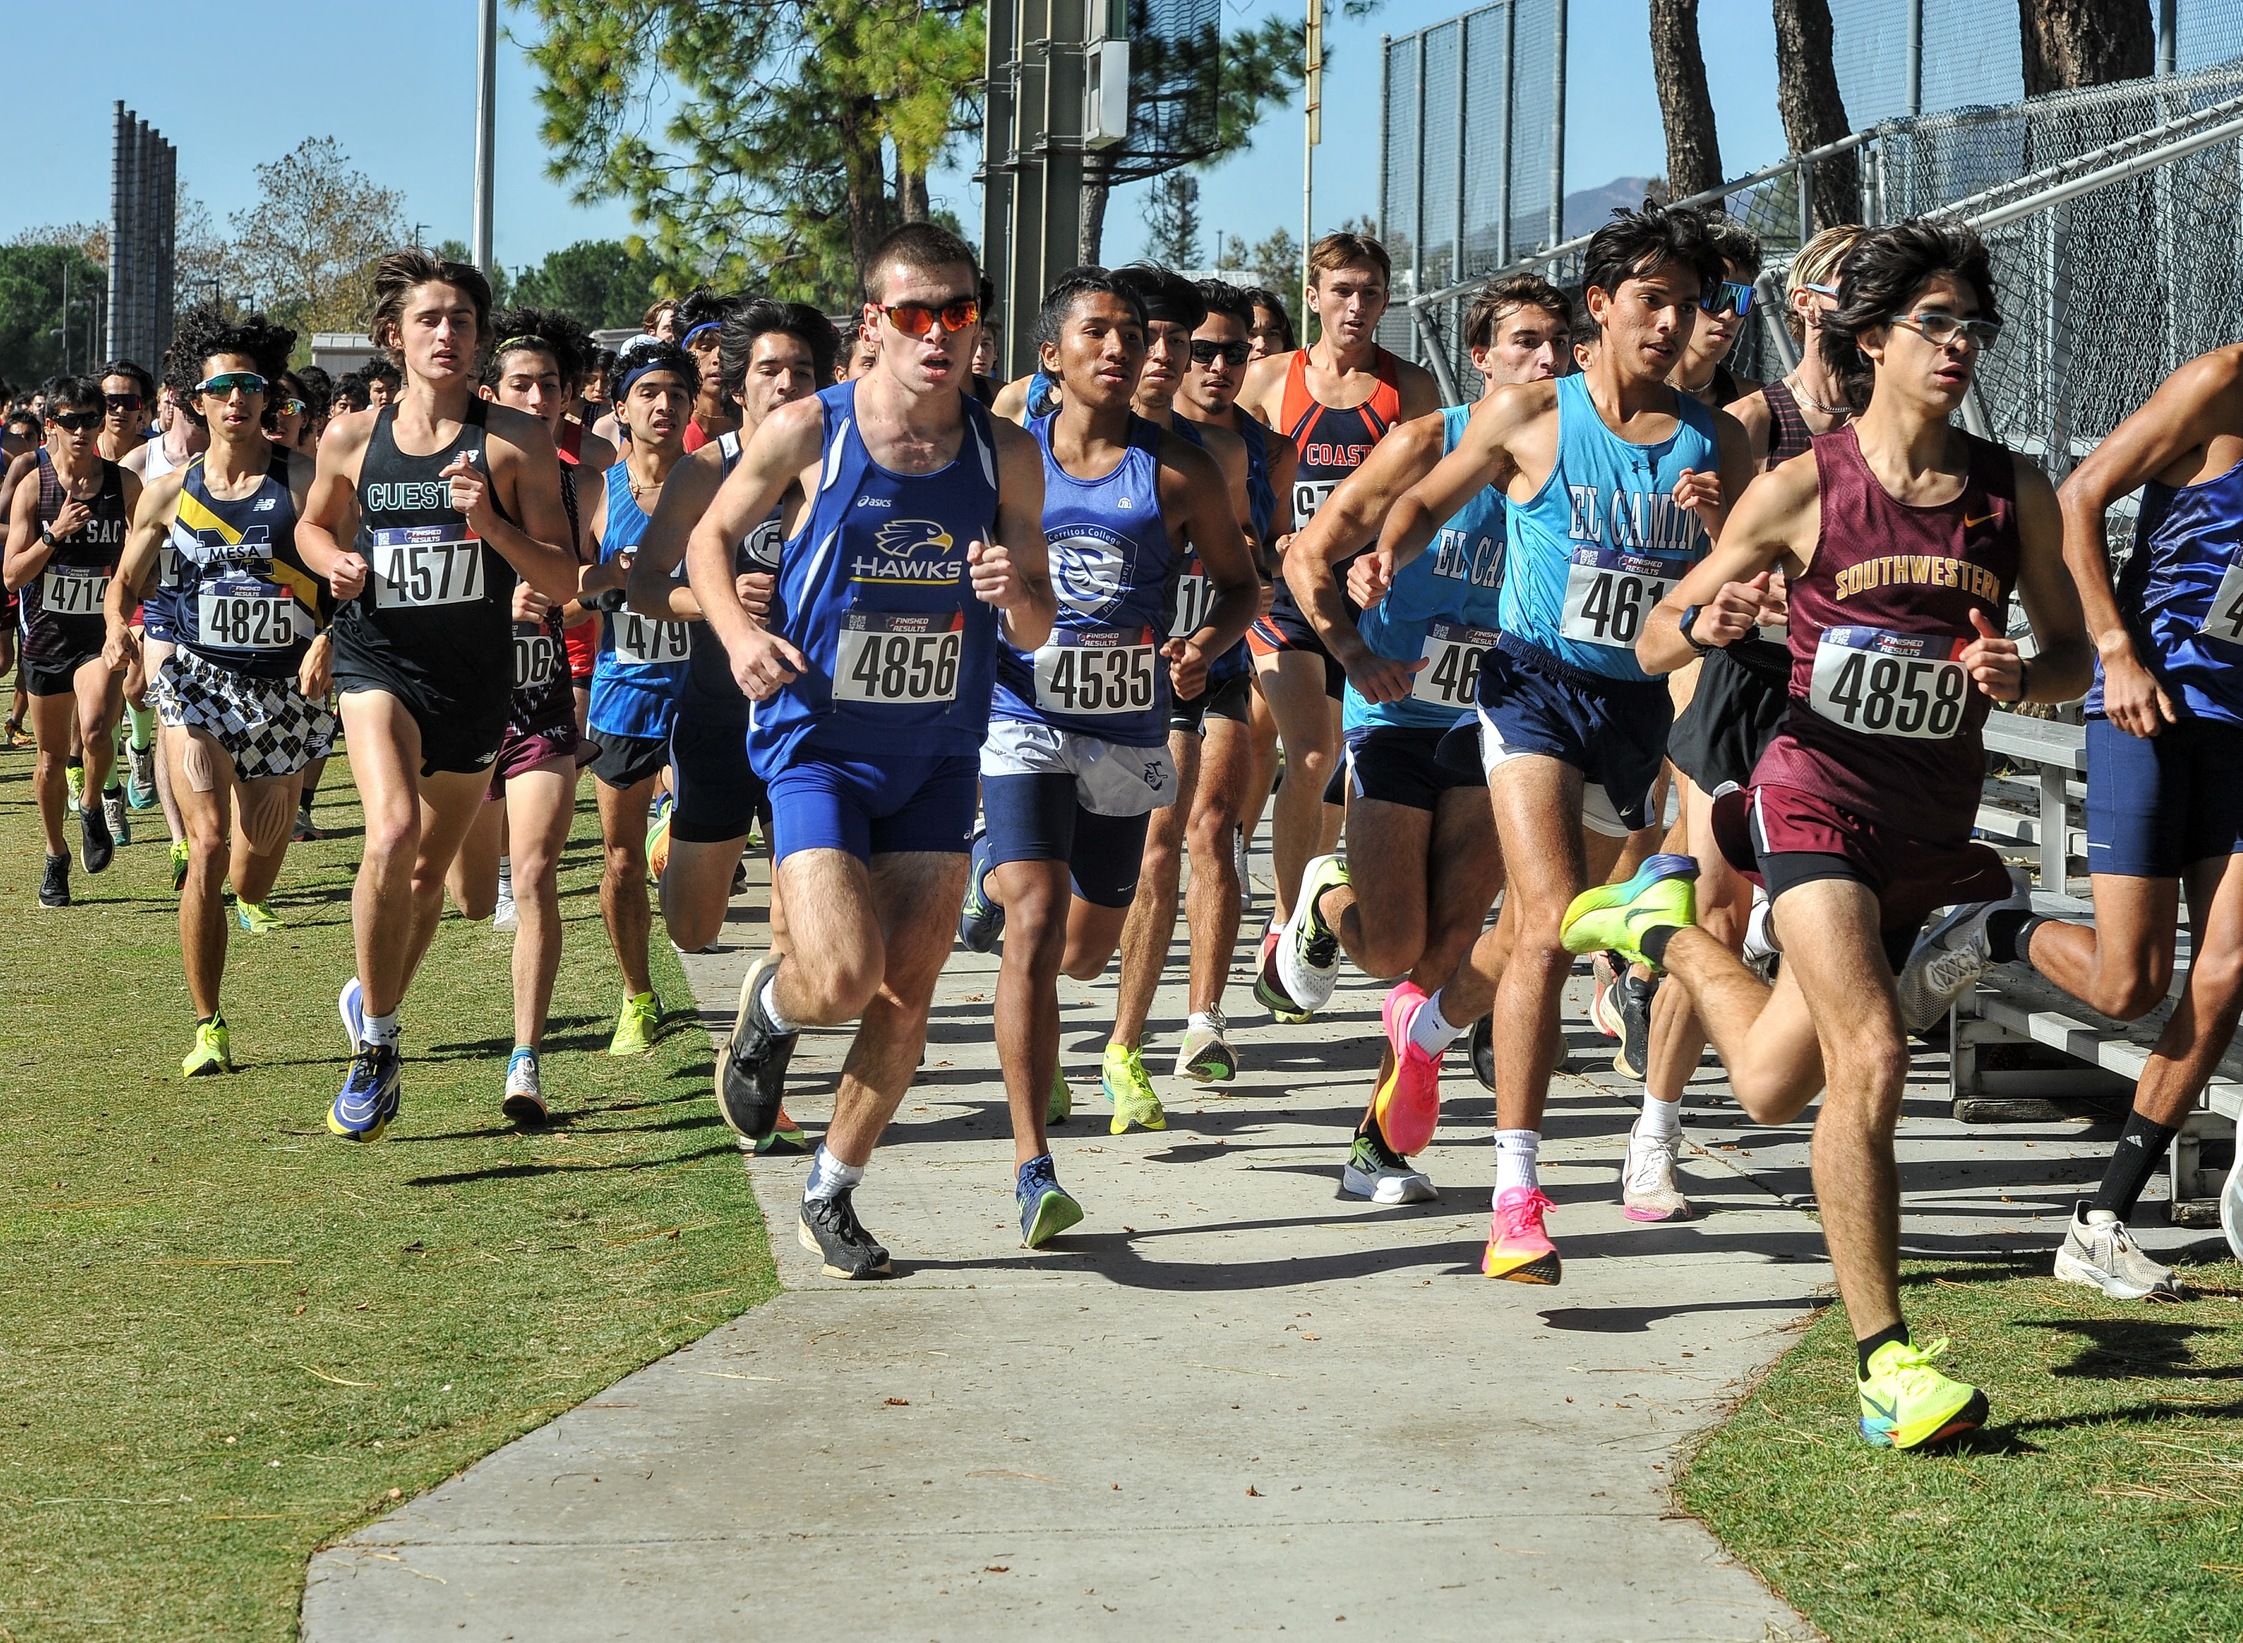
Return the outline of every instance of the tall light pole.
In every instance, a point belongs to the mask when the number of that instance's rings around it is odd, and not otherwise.
[[[1310,249],[1313,242],[1313,153],[1321,138],[1321,80],[1323,0],[1308,0],[1305,39],[1304,89],[1304,230],[1302,238],[1302,293],[1301,340],[1305,346],[1307,335]]]
[[[493,268],[493,176],[495,137],[495,93],[497,30],[497,0],[481,0],[478,36],[478,88],[473,213],[474,219],[472,259],[487,275]]]

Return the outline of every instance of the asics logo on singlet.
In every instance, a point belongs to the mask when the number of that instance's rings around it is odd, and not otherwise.
[[[1121,607],[1134,582],[1136,548],[1127,537],[1095,526],[1075,523],[1049,542],[1049,560],[1055,592],[1063,605],[1088,619],[1103,619]]]
[[[1694,551],[1703,544],[1704,528],[1695,515],[1678,505],[1670,492],[1614,491],[1608,499],[1596,484],[1568,484],[1571,505],[1569,535],[1576,542],[1606,543],[1609,525],[1609,545],[1620,550],[1681,553]]]
[[[448,508],[450,504],[450,483],[442,480],[372,481],[365,488],[362,506],[368,511],[399,512]]]
[[[892,501],[888,498],[873,496],[859,496],[856,500],[855,506],[862,508],[879,508],[883,509],[892,507]]]
[[[949,583],[957,580],[966,567],[952,535],[934,521],[899,519],[884,523],[874,536],[874,553],[854,555],[850,562],[850,580],[860,582]]]

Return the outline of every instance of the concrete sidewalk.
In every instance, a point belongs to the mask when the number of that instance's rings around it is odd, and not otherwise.
[[[1377,992],[1353,977],[1312,1027],[1276,1028],[1234,987],[1244,1071],[1233,1095],[1173,1086],[1168,1131],[1109,1138],[1094,1075],[1112,989],[1062,987],[1078,1118],[1053,1136],[1062,1179],[1090,1211],[1085,1224],[1045,1253],[1018,1248],[1007,1132],[988,1020],[995,961],[958,954],[943,979],[923,1073],[856,1201],[897,1260],[895,1283],[853,1287],[823,1280],[793,1235],[803,1160],[749,1166],[787,1292],[313,1559],[303,1613],[307,1638],[927,1637],[1188,1636],[1329,1628],[1446,1637],[1765,1639],[1809,1630],[1672,1503],[1677,1453],[1786,1342],[1828,1277],[1816,1224],[1802,1209],[1805,1132],[1741,1132],[1732,1107],[1693,1111],[1684,1168],[1700,1220],[1647,1229],[1620,1216],[1615,1164],[1633,1103],[1593,1031],[1573,1032],[1580,1076],[1554,1088],[1543,1172],[1567,1273],[1558,1289],[1491,1284],[1476,1272],[1492,1177],[1492,1103],[1456,1057],[1441,1136],[1423,1160],[1443,1192],[1436,1205],[1385,1210],[1336,1197],[1338,1167],[1377,1059]],[[1961,1241],[2016,1223],[2023,1241],[2061,1236],[2058,1181],[2094,1174],[2080,1130],[2049,1136],[2030,1202],[1998,1201],[2014,1143],[1983,1143],[1912,1122],[1909,1143],[1953,1156],[1910,1243]],[[740,948],[687,961],[710,1026],[723,1029],[761,921],[740,906],[728,934]],[[789,1108],[817,1130],[845,1037],[806,1034]],[[1984,1203],[1954,1172],[1987,1145]],[[1163,992],[1154,1027],[1181,1025],[1180,987]]]

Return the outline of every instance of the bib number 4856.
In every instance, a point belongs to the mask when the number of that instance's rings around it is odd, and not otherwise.
[[[833,689],[835,700],[877,705],[933,703],[955,701],[963,635],[958,626],[935,626],[928,619],[905,617],[869,617],[862,626],[845,627],[839,638]]]

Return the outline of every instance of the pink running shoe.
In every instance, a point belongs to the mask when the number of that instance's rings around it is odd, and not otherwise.
[[[1439,1116],[1439,1082],[1443,1055],[1429,1054],[1409,1039],[1417,1015],[1429,1002],[1429,995],[1406,978],[1389,990],[1382,1004],[1382,1022],[1394,1060],[1393,1068],[1378,1084],[1373,1103],[1373,1116],[1388,1146],[1406,1158],[1419,1152],[1431,1140]]]
[[[1535,1187],[1520,1186],[1507,1189],[1497,1196],[1491,1221],[1490,1236],[1481,1267],[1485,1276],[1521,1283],[1556,1285],[1562,1276],[1559,1256],[1544,1230],[1544,1216],[1556,1207]]]

